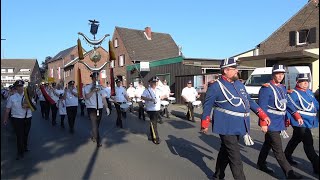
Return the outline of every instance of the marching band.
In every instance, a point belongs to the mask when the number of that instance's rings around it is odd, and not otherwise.
[[[221,76],[208,87],[203,104],[203,112],[201,116],[201,132],[208,133],[208,128],[211,122],[214,133],[218,134],[221,140],[221,146],[217,158],[215,172],[212,178],[221,179],[225,178],[225,169],[229,163],[234,179],[245,179],[241,158],[239,142],[240,137],[243,137],[245,144],[249,146],[255,144],[250,135],[250,109],[259,117],[258,124],[264,134],[265,139],[258,158],[257,169],[272,174],[273,170],[267,166],[266,159],[271,148],[277,160],[286,177],[292,179],[298,179],[302,177],[293,172],[291,165],[299,164],[291,157],[299,142],[303,142],[305,152],[312,165],[314,172],[319,174],[319,157],[313,146],[313,139],[310,129],[318,127],[317,113],[319,109],[319,104],[312,92],[308,89],[310,80],[309,74],[298,74],[296,88],[288,90],[280,83],[284,78],[285,69],[284,65],[273,65],[272,78],[270,82],[262,85],[259,94],[259,100],[258,104],[250,98],[243,84],[239,81],[236,58],[228,58],[221,62]],[[44,82],[34,91],[40,102],[40,113],[42,118],[48,120],[50,108],[52,125],[56,126],[56,115],[58,110],[61,120],[61,127],[64,128],[64,119],[67,114],[70,134],[74,133],[78,104],[82,102],[88,113],[88,117],[91,122],[92,128],[91,140],[96,143],[98,148],[102,146],[99,128],[104,107],[108,116],[111,112],[112,102],[117,112],[116,127],[123,128],[122,118],[127,116],[127,110],[135,114],[133,103],[138,104],[138,118],[146,121],[145,112],[148,114],[150,126],[149,140],[158,145],[161,141],[157,126],[160,114],[169,116],[168,106],[176,101],[175,97],[169,97],[175,94],[171,92],[166,80],[161,82],[158,76],[150,78],[148,88],[143,86],[143,81],[139,81],[135,88],[131,82],[128,89],[124,88],[120,79],[115,79],[114,95],[108,82],[106,89],[98,84],[98,73],[94,72],[90,75],[92,82],[81,89],[83,96],[79,96],[78,91],[75,87],[75,81],[71,80],[63,91],[60,84]],[[17,136],[17,160],[22,159],[28,150],[28,136],[31,125],[32,113],[32,103],[37,103],[23,91],[24,81],[19,80],[9,89],[16,89],[16,91],[11,90],[8,96],[7,103],[2,123],[7,124],[10,116]],[[186,116],[189,121],[195,122],[194,113],[194,108],[202,105],[201,101],[197,100],[200,96],[190,80],[180,94],[188,107]],[[286,148],[283,152],[281,138],[287,138],[286,129],[290,124],[293,128],[293,134]],[[80,116],[84,115],[83,109]],[[28,99],[27,104],[24,100]]]

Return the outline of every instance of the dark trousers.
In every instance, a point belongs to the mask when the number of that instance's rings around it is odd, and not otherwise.
[[[56,123],[56,117],[58,109],[56,106],[56,103],[52,104],[50,106],[52,118],[52,125],[55,125]]]
[[[61,125],[63,127],[64,127],[64,123],[65,115],[60,115]]]
[[[28,137],[31,125],[31,117],[29,118],[16,118],[12,117],[13,126],[14,128],[17,140],[17,151],[18,155],[23,155],[23,153],[27,150],[28,142]]]
[[[70,107],[66,107],[67,114],[68,118],[69,129],[72,134],[74,131],[74,126],[77,113],[77,110],[78,106],[68,106]]]
[[[142,119],[145,120],[144,105],[142,101],[140,101],[139,103],[138,101],[139,108],[138,113],[139,111],[139,116],[138,116],[140,120],[142,115]]]
[[[117,117],[116,126],[122,128],[123,128],[123,125],[121,116],[127,117],[126,116],[126,112],[122,112],[120,107],[121,103],[122,102],[117,102],[119,103],[115,103],[115,107],[117,112]]]
[[[151,139],[154,143],[158,143],[159,141],[159,136],[157,128],[157,125],[159,116],[159,112],[157,111],[147,111],[148,114],[150,119],[150,133]]]
[[[240,147],[238,143],[239,143],[239,135],[221,135],[220,133],[221,145],[220,150],[218,154],[215,171],[215,175],[213,175],[217,178],[222,179],[225,177],[225,169],[229,163],[234,179],[244,180],[246,178],[243,171],[243,165],[241,160]]]
[[[43,101],[40,101],[41,113],[42,118],[45,118],[45,113],[46,115],[45,110],[46,110],[45,107],[45,103],[47,102]]]
[[[265,135],[265,139],[264,143],[262,147],[259,155],[257,164],[261,166],[266,165],[266,160],[270,150],[272,148],[274,155],[278,162],[278,163],[282,169],[286,176],[288,176],[290,170],[291,172],[292,170],[292,168],[286,159],[285,155],[282,148],[282,143],[280,135],[280,131],[268,131]]]
[[[319,169],[319,157],[316,153],[313,144],[313,139],[310,128],[300,127],[293,126],[293,133],[292,137],[288,143],[286,148],[284,152],[286,157],[288,158],[292,158],[292,155],[294,151],[300,142],[303,142],[303,146],[305,153],[312,164],[314,169],[317,170]]]
[[[79,103],[81,112],[81,116],[84,116],[84,112],[85,104],[81,101],[83,101],[83,99],[79,99],[78,101]]]
[[[186,115],[188,120],[190,120],[190,118],[193,122],[194,120],[194,108],[192,104],[192,102],[187,102],[186,104],[188,108],[187,115]]]
[[[101,139],[100,138],[99,131],[99,127],[102,116],[102,109],[99,109],[99,116],[97,116],[97,109],[93,108],[87,108],[88,112],[88,115],[90,118],[92,126],[92,134],[95,139],[96,139],[97,144],[100,144]]]
[[[45,119],[45,120],[49,120],[50,108],[50,103],[46,101],[45,101],[44,105]]]

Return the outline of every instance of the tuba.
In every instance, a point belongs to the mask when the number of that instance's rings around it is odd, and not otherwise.
[[[25,96],[23,103],[25,106],[26,107],[31,109],[31,111],[36,111],[36,105],[32,102],[32,98],[35,97],[36,93],[36,86],[34,84],[28,83],[29,84],[25,87],[24,88],[24,98]]]

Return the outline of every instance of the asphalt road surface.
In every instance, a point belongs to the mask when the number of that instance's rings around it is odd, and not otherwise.
[[[149,130],[149,119],[144,121],[137,118],[137,112],[127,113],[127,117],[124,121],[124,129],[116,128],[116,113],[114,108],[109,118],[104,114],[100,127],[100,131],[102,138],[102,147],[97,149],[95,144],[90,139],[90,131],[91,125],[86,113],[81,117],[79,108],[75,126],[75,134],[69,134],[67,120],[65,120],[66,129],[60,128],[60,117],[57,116],[57,126],[52,126],[50,121],[42,119],[39,110],[33,113],[33,116],[29,140],[29,146],[30,150],[22,160],[15,160],[16,151],[15,137],[11,126],[1,127],[1,179],[22,179],[43,180],[66,179],[70,180],[79,179],[135,179],[139,180],[190,179],[210,179],[213,175],[217,156],[220,146],[219,136],[211,133],[207,135],[199,133],[201,109],[196,109],[196,123],[184,120],[186,109],[185,105],[170,105],[171,118],[163,118],[164,123],[157,126],[162,141],[160,145],[153,144],[147,137]],[[247,179],[284,179],[285,177],[271,151],[267,160],[268,166],[276,170],[272,176],[256,169],[256,164],[259,152],[263,142],[264,136],[257,125],[257,117],[252,113],[251,132],[255,145],[246,147],[241,139],[241,151],[245,175]],[[292,168],[306,179],[319,179],[318,175],[313,174],[312,167],[303,150],[301,143],[292,156],[301,164]],[[314,147],[319,155],[319,130],[313,130],[314,138]],[[226,170],[226,179],[233,179],[229,166]],[[283,148],[287,145],[288,139],[283,139]],[[293,128],[289,128],[287,132],[291,136]]]

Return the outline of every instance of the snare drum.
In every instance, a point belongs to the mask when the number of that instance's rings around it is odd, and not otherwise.
[[[124,103],[120,105],[121,112],[122,111],[124,112],[128,111],[128,110],[130,106],[130,104],[129,103],[133,104],[130,102],[127,103]]]
[[[193,107],[197,108],[201,107],[201,101],[196,101],[192,102]]]
[[[176,102],[176,98],[172,97],[168,97],[168,101],[172,104]]]
[[[161,105],[162,110],[163,109],[168,107],[169,103],[168,101],[161,101],[160,103]]]

